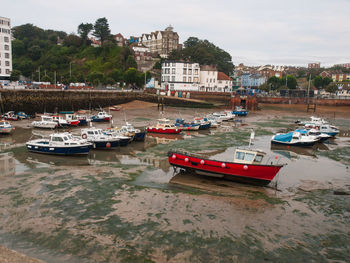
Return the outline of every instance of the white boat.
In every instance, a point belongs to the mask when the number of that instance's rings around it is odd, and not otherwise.
[[[59,124],[55,121],[54,121],[52,116],[47,116],[45,115],[41,116],[41,121],[33,121],[32,124],[33,127],[36,128],[53,129],[57,127],[58,125]]]
[[[236,115],[232,113],[233,112],[229,110],[225,110],[224,112],[229,119],[229,120],[233,120],[234,119]]]
[[[103,133],[102,129],[98,128],[90,127],[92,128],[87,128],[81,129],[81,135],[82,139],[84,139],[93,144],[93,148],[102,149],[100,148],[105,149],[114,148],[118,146],[119,146],[119,139],[114,137],[109,136]]]
[[[139,129],[134,128],[133,125],[127,122],[125,123],[127,124],[121,127],[124,128],[129,132],[133,133],[134,135],[133,140],[136,141],[143,141],[145,138],[146,132]]]
[[[44,138],[31,140],[26,143],[26,146],[28,150],[33,152],[49,154],[66,155],[75,155],[88,154],[92,146],[92,144],[83,139],[78,138],[74,137],[69,133],[65,132],[66,133],[54,133],[50,135],[47,139]]]
[[[312,136],[303,135],[299,132],[293,131],[295,132],[283,133],[279,133],[275,135],[271,138],[271,143],[278,144],[293,146],[313,146],[317,140]]]
[[[205,118],[210,122],[211,126],[209,127],[214,128],[218,128],[220,125],[218,121],[218,119],[211,115],[209,115]],[[220,123],[222,122],[221,120]]]
[[[119,141],[119,145],[121,146],[125,146],[129,144],[133,139],[135,134],[128,131],[126,127],[119,128],[115,127],[117,128],[112,128],[105,131],[104,130],[104,134],[113,138],[117,138]]]
[[[10,134],[15,128],[9,123],[11,122],[5,121],[0,121],[0,134]]]
[[[300,132],[301,134],[301,136],[309,136],[311,138],[315,139],[317,141],[321,142],[325,141],[330,138],[331,138],[331,136],[327,134],[323,133],[316,129],[297,129],[296,132]]]
[[[216,113],[212,113],[212,115],[222,121],[228,121],[232,118],[225,113],[223,112],[214,112]]]
[[[92,116],[91,119],[92,122],[99,122],[110,121],[112,119],[112,115],[110,114],[106,114],[108,113],[104,111],[100,111],[99,113],[98,111],[98,114]]]
[[[58,127],[66,127],[70,126],[69,122],[61,116],[59,115],[54,115],[52,116],[53,120],[54,121],[58,123]]]
[[[318,127],[318,129],[321,133],[326,134],[333,137],[337,135],[338,133],[339,135],[339,129],[336,127],[332,125],[328,124],[323,124]]]

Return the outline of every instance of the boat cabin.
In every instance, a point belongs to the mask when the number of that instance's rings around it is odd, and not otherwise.
[[[174,124],[171,124],[169,119],[164,118],[162,119],[158,119],[158,123],[157,126],[163,128],[176,128]]]
[[[263,158],[265,155],[265,153],[260,151],[247,150],[243,149],[236,149],[234,155],[234,161],[235,163],[250,164],[259,164],[262,162]]]
[[[68,142],[72,144],[71,142],[74,140],[73,136],[69,133],[65,132],[67,133],[55,133],[50,135],[50,141],[53,142],[63,143],[67,144]]]
[[[82,135],[86,134],[88,138],[89,137],[94,136],[103,135],[102,129],[96,128],[89,128],[87,129],[82,129],[81,132]]]

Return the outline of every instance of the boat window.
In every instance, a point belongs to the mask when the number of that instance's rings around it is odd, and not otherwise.
[[[242,152],[237,151],[236,154],[236,159],[244,160],[245,154],[246,153]]]
[[[66,141],[69,139],[65,136],[64,139]]]
[[[92,134],[93,135],[94,134],[93,131],[88,131],[88,134]]]
[[[96,134],[98,134],[98,131],[93,132]]]
[[[256,155],[254,162],[259,162],[260,163],[262,161],[263,157],[262,155]]]
[[[250,153],[246,153],[245,156],[245,160],[248,161],[252,162],[254,159],[255,154]]]
[[[293,136],[293,139],[298,140],[299,140],[299,137]]]
[[[63,139],[60,137],[53,137],[52,141],[61,141],[62,143]]]

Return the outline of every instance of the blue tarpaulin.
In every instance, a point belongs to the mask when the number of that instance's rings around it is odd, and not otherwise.
[[[289,132],[291,133],[283,134],[275,135],[274,140],[282,142],[290,142],[292,140],[293,132]]]

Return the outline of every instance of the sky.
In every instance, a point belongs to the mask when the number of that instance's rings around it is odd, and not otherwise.
[[[179,35],[181,44],[192,36],[208,40],[231,54],[234,65],[241,63],[252,66],[269,64],[276,65],[286,65],[305,66],[312,62],[321,62],[321,66],[326,67],[342,63],[350,63],[350,0],[226,0],[149,0],[145,1],[137,0],[64,0],[55,1],[45,0],[7,0],[2,3],[0,16],[11,18],[12,27],[29,23],[44,29],[52,29],[72,33],[76,33],[78,25],[82,23],[94,23],[98,18],[107,17],[112,34],[122,33],[124,37],[139,36],[143,33],[148,33],[158,30],[163,30],[171,24]]]

